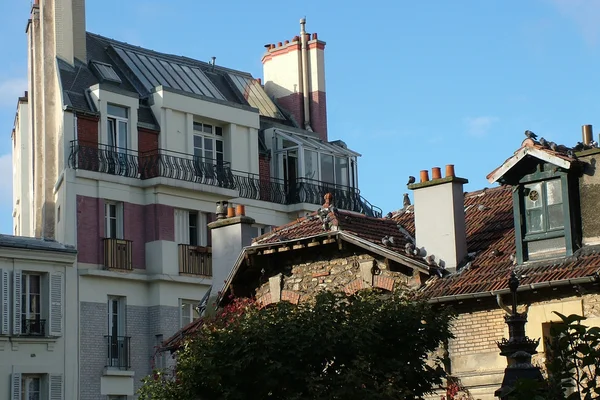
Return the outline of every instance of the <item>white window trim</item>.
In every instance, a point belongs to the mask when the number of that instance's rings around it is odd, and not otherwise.
[[[180,327],[183,327],[187,325],[193,321],[197,320],[199,317],[195,319],[193,317],[194,312],[196,308],[200,301],[185,299],[181,299],[179,300],[180,306]],[[183,312],[184,306],[190,306],[190,314],[188,319],[184,320],[184,317]]]
[[[207,213],[201,211],[180,209],[174,209],[175,217],[175,241],[180,244],[190,245],[190,234],[189,217],[190,213],[197,213],[197,218],[196,225],[198,241],[198,246],[206,247],[208,239],[207,228]]]
[[[109,140],[110,138],[108,134],[108,126],[110,125],[110,121],[113,120],[114,122],[114,128],[116,136],[116,143],[114,147],[120,148],[119,139],[119,122],[123,122],[126,124],[126,128],[125,149],[129,149],[130,146],[131,130],[130,118],[131,114],[130,108],[126,106],[118,104],[110,103],[110,105],[123,108],[127,110],[127,118],[112,115],[108,113],[108,107],[107,105],[106,124],[106,144],[109,145]]]
[[[218,153],[222,154],[223,159],[223,163],[226,163],[225,156],[225,144],[223,132],[224,132],[224,128],[218,124],[210,123],[202,121],[194,120],[192,123],[191,153],[195,158],[195,153],[196,147],[194,143],[195,136],[199,136],[203,138],[202,147],[202,159],[205,159],[204,139],[207,138],[212,140],[212,144],[213,150],[212,149],[213,157],[211,158],[216,164],[217,156],[216,142],[219,141],[221,142],[222,151],[218,152]],[[194,126],[195,122],[197,124],[208,125],[212,126],[212,133],[203,132],[204,130],[200,131],[195,129]],[[222,133],[221,135],[216,135],[216,128],[220,128]]]
[[[128,128],[129,134],[127,139],[129,149],[133,151],[138,151],[138,138],[137,131],[139,100],[138,96],[130,96],[109,91],[104,89],[100,89],[100,85],[95,85],[91,87],[90,96],[94,104],[101,114],[99,137],[100,144],[108,144],[108,137],[107,118],[108,114],[107,109],[107,104],[119,105],[129,109],[128,120],[129,118]]]
[[[114,204],[116,215],[115,214],[116,221],[116,239],[124,239],[124,213],[123,211],[124,207],[122,202],[110,201],[105,201],[104,208],[104,238],[110,238],[109,231],[109,223],[110,206]]]

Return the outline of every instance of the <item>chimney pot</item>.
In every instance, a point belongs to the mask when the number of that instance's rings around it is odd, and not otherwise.
[[[313,33],[312,36],[312,40],[317,40],[318,38],[318,37],[317,33]]]
[[[432,170],[432,180],[439,179],[441,179],[441,168],[439,167],[433,167]]]
[[[262,79],[261,78],[257,78],[256,80],[260,86],[261,84],[262,86]]]
[[[284,45],[288,45],[290,43],[289,40],[285,40],[284,43]]]
[[[428,170],[424,170],[420,171],[420,180],[421,182],[425,182],[429,181],[429,175]]]
[[[297,34],[292,40],[292,42],[297,42],[301,39],[300,38]]]
[[[582,128],[582,140],[585,145],[590,145],[593,139],[593,132],[592,125],[583,125]]]
[[[225,219],[227,211],[228,203],[227,201],[219,201],[217,202],[216,203],[217,207],[216,208],[216,212],[217,220]]]
[[[245,206],[241,204],[238,204],[236,208],[236,216],[245,216]]]
[[[227,209],[227,218],[230,218],[235,217],[235,207],[234,209],[233,205],[229,205]]]
[[[282,42],[278,42],[277,47],[282,47],[283,43],[282,45]]]
[[[450,164],[446,165],[446,177],[454,177],[455,175],[455,171],[454,166],[453,164]]]

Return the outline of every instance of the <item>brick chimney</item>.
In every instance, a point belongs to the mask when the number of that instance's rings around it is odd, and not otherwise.
[[[251,225],[256,222],[252,218],[245,216],[245,206],[239,205],[235,208],[226,201],[221,201],[217,203],[217,220],[207,225],[211,229],[212,239],[212,255],[213,285],[209,301],[214,302],[212,299],[217,297],[218,293],[222,290],[225,283],[231,272],[233,267],[243,248],[251,244],[254,232]]]
[[[453,272],[465,258],[467,254],[466,229],[464,207],[464,197],[463,186],[468,180],[454,176],[454,165],[446,165],[446,177],[441,178],[441,170],[438,166],[432,169],[432,177],[431,181],[427,170],[421,171],[421,177],[420,182],[411,184],[407,187],[414,191],[414,204],[416,239],[416,245],[421,251],[423,257],[433,256],[436,264]]]
[[[265,89],[268,95],[274,97],[280,105],[292,115],[300,127],[317,132],[323,141],[327,141],[327,125],[324,52],[326,42],[319,41],[317,33],[310,34],[305,32],[305,25],[306,21],[303,17],[300,21],[301,28],[300,34],[288,41],[265,45],[267,52],[262,58]]]

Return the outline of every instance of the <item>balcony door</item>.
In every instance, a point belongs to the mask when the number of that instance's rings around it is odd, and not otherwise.
[[[128,356],[127,345],[125,335],[126,330],[125,325],[126,321],[125,316],[125,302],[123,297],[109,297],[108,302],[108,366],[113,367],[124,368],[129,365],[127,358]]]
[[[284,190],[288,197],[287,198],[288,202],[293,202],[297,201],[298,193],[298,153],[297,149],[293,149],[278,153],[279,176],[283,177]]]
[[[126,174],[128,167],[127,159],[128,133],[128,109],[124,107],[108,104],[107,109],[107,124],[108,146],[108,152],[107,156],[109,164],[110,173],[121,175]]]

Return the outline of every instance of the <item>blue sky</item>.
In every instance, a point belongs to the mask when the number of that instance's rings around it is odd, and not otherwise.
[[[87,0],[87,27],[89,31],[157,50],[207,60],[216,55],[218,64],[252,73],[256,77],[262,77],[261,57],[264,44],[290,39],[299,32],[299,19],[306,15],[308,32],[317,32],[326,43],[326,74],[329,140],[342,139],[353,149],[363,154],[359,162],[359,181],[362,194],[386,212],[401,207],[407,176],[419,174],[419,170],[454,163],[459,176],[469,178],[468,191],[490,186],[484,177],[518,148],[527,128],[556,143],[573,145],[581,139],[581,124],[596,124],[599,131],[596,67],[600,60],[600,2],[593,0],[552,0],[370,1],[347,0],[343,2],[308,0],[298,2],[229,0],[212,2],[183,0]],[[11,146],[10,136],[13,125],[17,98],[26,88],[26,24],[31,4],[30,0],[1,1],[0,13],[0,137],[0,232],[11,233],[12,225],[10,156]]]

